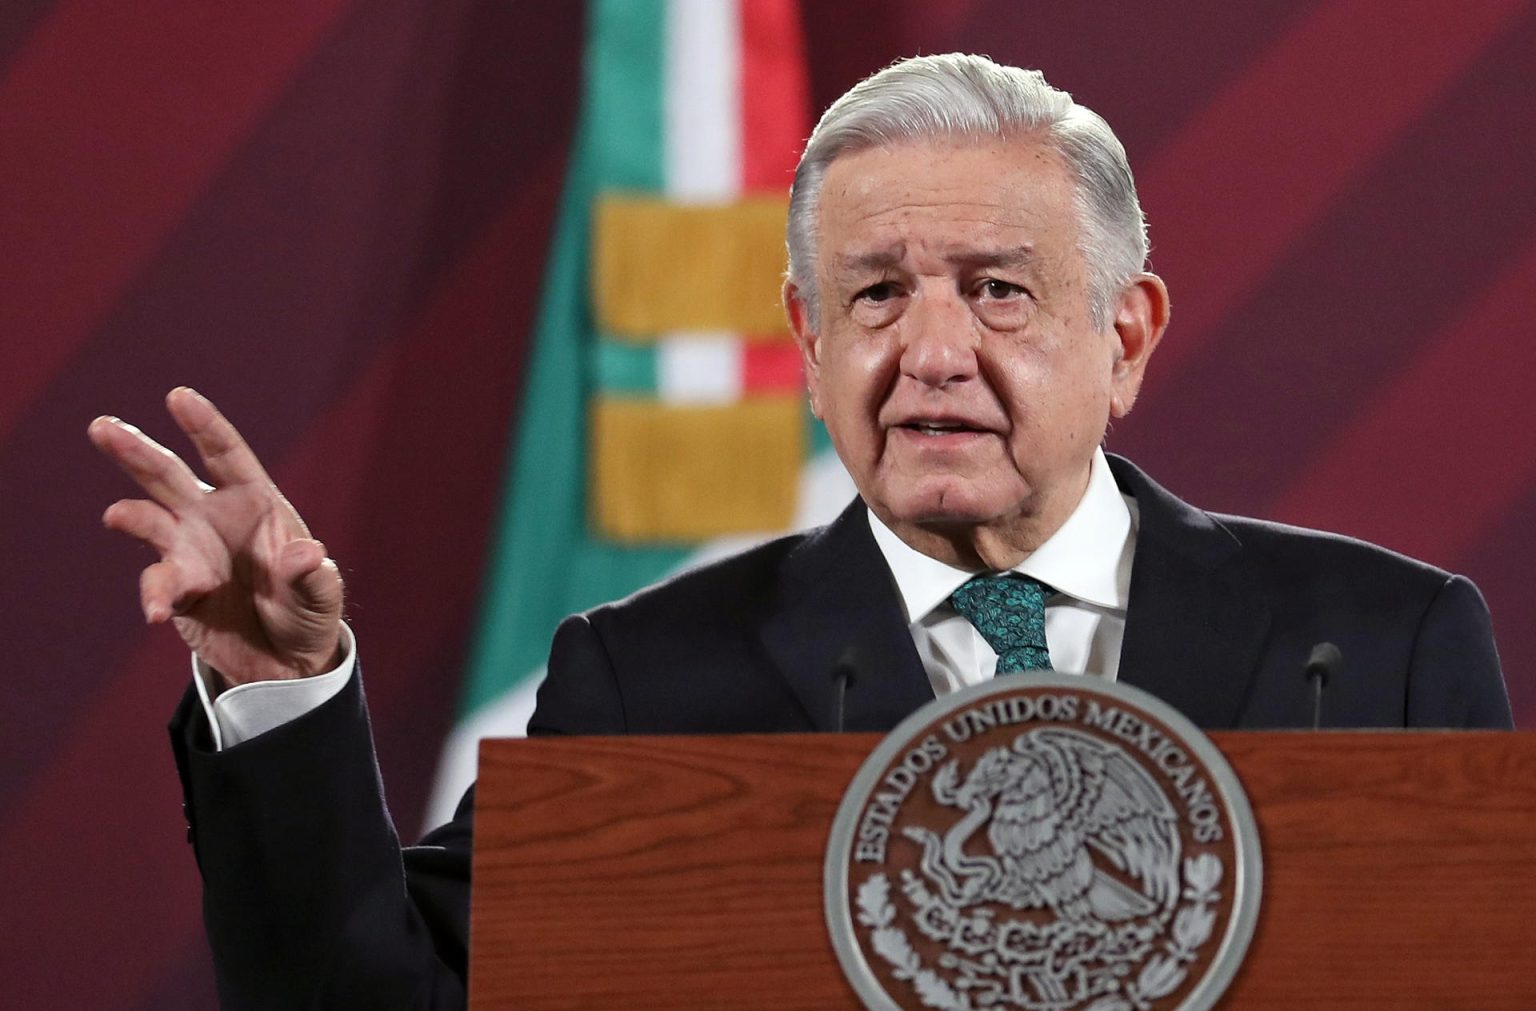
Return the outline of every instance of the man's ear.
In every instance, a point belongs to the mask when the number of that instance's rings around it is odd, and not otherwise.
[[[1111,412],[1117,418],[1127,415],[1134,404],[1143,379],[1148,361],[1161,339],[1170,318],[1170,301],[1166,286],[1160,278],[1150,273],[1139,273],[1121,292],[1117,299],[1112,325],[1119,344],[1117,360],[1113,366]]]
[[[819,366],[820,336],[811,323],[809,309],[802,293],[792,281],[786,280],[782,290],[782,298],[790,328],[801,357],[812,410],[816,417],[822,417],[819,401]]]

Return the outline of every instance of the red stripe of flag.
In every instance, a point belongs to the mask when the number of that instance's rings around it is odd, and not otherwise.
[[[809,90],[804,43],[801,30],[798,0],[739,0],[742,148],[742,187],[745,192],[763,191],[781,194],[787,191],[798,155],[809,130]]]
[[[742,344],[742,390],[746,394],[797,393],[803,388],[800,354],[795,344],[782,340],[749,340]]]
[[[351,5],[350,0],[187,2],[183,0],[81,0],[60,5],[34,32],[0,84],[0,231],[7,252],[0,260],[0,348],[0,439],[7,433],[69,360],[290,80],[295,70]]]

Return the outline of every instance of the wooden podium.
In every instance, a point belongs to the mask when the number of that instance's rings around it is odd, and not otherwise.
[[[826,1009],[859,1007],[835,960],[822,916],[822,860],[832,818],[853,773],[879,740],[877,735],[795,735],[488,740],[482,747],[477,801],[470,984],[472,1008],[728,1008]],[[1243,967],[1220,1005],[1227,1008],[1536,1009],[1536,733],[1326,732],[1223,732],[1210,735],[1240,777],[1257,815],[1265,863],[1259,924]]]

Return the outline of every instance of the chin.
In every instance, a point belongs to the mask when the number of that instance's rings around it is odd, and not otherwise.
[[[1023,495],[1004,495],[993,489],[978,489],[971,482],[949,480],[885,497],[887,508],[893,520],[928,527],[972,526],[984,524],[1021,511]]]

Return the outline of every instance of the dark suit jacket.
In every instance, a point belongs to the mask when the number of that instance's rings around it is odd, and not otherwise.
[[[1301,672],[1314,643],[1331,640],[1342,649],[1346,670],[1328,689],[1323,723],[1341,727],[1508,727],[1511,719],[1485,605],[1468,580],[1355,540],[1194,510],[1125,461],[1111,457],[1115,478],[1137,501],[1140,519],[1119,678],[1164,698],[1204,728],[1308,726],[1312,702]],[[228,1007],[455,1007],[463,1003],[472,811],[468,796],[456,819],[402,854],[382,802],[358,677],[344,693],[304,718],[221,753],[212,754],[195,700],[186,700],[173,730],[205,889],[205,913],[222,995]],[[932,696],[886,567],[857,502],[827,529],[783,538],[566,620],[557,632],[530,733],[696,733],[836,730],[836,665],[850,643],[860,660],[844,704],[847,730],[886,731]]]

